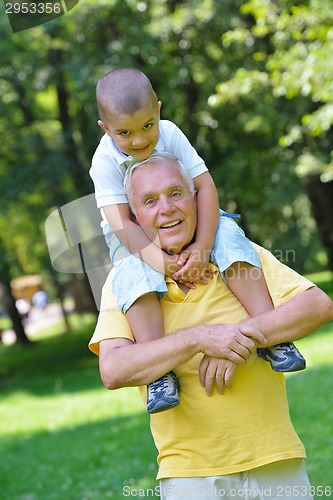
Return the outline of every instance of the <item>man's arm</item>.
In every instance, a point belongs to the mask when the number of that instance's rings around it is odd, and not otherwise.
[[[327,322],[333,319],[333,302],[326,294],[316,287],[313,287],[296,296],[287,303],[272,311],[261,316],[244,321],[239,326],[240,330],[245,333],[248,327],[254,327],[260,330],[265,335],[268,345],[274,345],[281,342],[297,340],[306,336],[314,331]],[[226,389],[231,389],[235,370],[237,366],[229,360],[213,358],[209,356],[204,356],[200,365],[199,372],[201,385],[205,387],[207,395],[211,394],[215,385],[219,393],[223,394]],[[286,323],[284,314],[288,318]]]
[[[246,334],[247,327],[258,329],[265,337],[268,343],[260,348],[269,345],[275,345],[283,342],[294,341],[303,338],[316,330],[329,321],[333,320],[333,301],[321,290],[314,286],[295,296],[286,303],[269,312],[256,317],[248,319],[239,324],[240,331]]]
[[[154,341],[140,344],[134,344],[126,339],[115,339],[105,340],[100,343],[100,370],[102,379],[105,386],[110,389],[114,389],[126,386],[146,385],[188,360],[196,354],[200,352],[208,356],[225,359],[237,364],[243,364],[256,347],[263,347],[286,341],[293,341],[306,336],[314,331],[327,322],[333,320],[333,302],[326,294],[315,286],[296,296],[283,305],[258,317],[245,320],[238,325],[200,325],[188,328]]]
[[[133,343],[129,340],[124,338],[108,339],[100,342],[99,359],[101,377],[105,386],[110,389],[115,389],[126,386],[136,386],[145,385],[157,379],[163,375],[191,358],[199,352],[212,356],[228,359],[237,364],[243,364],[254,351],[259,343],[265,343],[264,335],[249,326],[246,330],[247,334],[243,335],[239,330],[237,325],[232,325],[200,325],[181,330],[157,340],[143,343]]]

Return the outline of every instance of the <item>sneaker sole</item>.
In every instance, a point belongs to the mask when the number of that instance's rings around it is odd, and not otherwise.
[[[178,401],[167,405],[163,404],[160,404],[159,406],[158,402],[152,410],[150,410],[146,409],[149,414],[153,414],[163,412],[178,406],[180,403],[180,401]]]
[[[278,366],[274,366],[272,363],[272,367],[274,371],[283,373],[290,372],[294,372],[304,370],[306,367],[306,365],[300,362],[297,362],[292,365],[285,368],[284,367],[280,368]]]

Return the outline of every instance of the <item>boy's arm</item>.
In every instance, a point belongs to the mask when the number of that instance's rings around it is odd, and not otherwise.
[[[174,279],[182,281],[200,281],[197,279],[205,277],[205,270],[208,266],[211,250],[213,246],[216,232],[219,220],[219,205],[217,191],[213,180],[208,171],[193,179],[197,193],[197,208],[198,218],[195,242],[183,251],[177,263],[183,266],[180,271],[172,275]]]
[[[205,172],[193,180],[197,191],[197,200],[198,220],[196,232],[196,242],[201,248],[211,250],[213,246],[216,232],[219,220],[219,204],[217,192],[215,184],[209,172]]]
[[[171,276],[181,267],[177,264],[178,256],[173,256],[168,254],[152,242],[140,226],[135,223],[132,219],[128,204],[110,205],[103,207],[104,214],[112,230],[120,241],[131,253],[145,262],[159,272],[165,275]]]

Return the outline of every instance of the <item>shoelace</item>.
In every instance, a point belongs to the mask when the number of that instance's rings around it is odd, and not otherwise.
[[[280,350],[285,350],[289,351],[292,350],[292,345],[289,343],[281,343],[280,345],[279,343],[278,349],[281,348],[283,348]]]
[[[162,378],[150,385],[150,391],[155,394],[157,392],[161,392],[167,389],[168,385],[168,377],[166,376],[162,377]]]

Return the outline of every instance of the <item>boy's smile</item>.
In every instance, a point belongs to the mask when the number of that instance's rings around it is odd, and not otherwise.
[[[132,115],[117,115],[113,114],[109,119],[107,125],[100,121],[99,124],[111,138],[112,137],[119,149],[124,153],[135,158],[139,161],[146,159],[151,155],[159,139],[159,125],[161,102],[156,103],[151,103],[144,108],[138,110]]]

